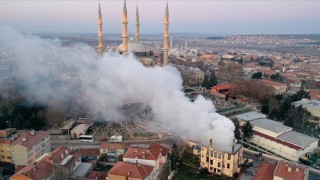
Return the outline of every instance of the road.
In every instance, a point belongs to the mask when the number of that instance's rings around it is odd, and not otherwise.
[[[78,140],[74,140],[58,139],[52,138],[51,141],[51,148],[54,149],[60,146],[63,146],[68,147],[73,149],[86,148],[99,148],[101,143],[99,140],[95,140],[94,142],[79,142]],[[172,140],[176,138],[175,136],[169,136],[171,137],[166,137],[162,139],[146,140],[132,140],[122,141],[125,143],[132,146],[146,146],[150,144],[150,143],[154,141],[159,143],[167,147],[171,147],[174,141]]]

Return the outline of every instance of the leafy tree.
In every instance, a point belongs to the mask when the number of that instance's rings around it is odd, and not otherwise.
[[[284,82],[284,80],[283,76],[280,75],[280,73],[277,73],[270,76],[270,78],[271,80],[279,82]]]
[[[202,85],[202,87],[206,87],[204,88],[209,89],[211,87],[208,75],[206,74],[205,73],[204,79]]]
[[[297,107],[293,107],[288,111],[287,115],[287,119],[289,119],[289,120],[294,127],[299,128],[303,128],[307,119],[311,117],[311,113],[306,110],[301,106]]]
[[[169,156],[171,163],[171,170],[177,170],[180,162],[180,157],[177,145],[174,143],[172,146],[172,151],[170,155]]]
[[[251,78],[254,79],[262,79],[262,72],[256,72],[258,73],[254,73]]]
[[[237,140],[241,139],[240,126],[238,120],[234,119],[236,120],[232,120],[235,126],[234,135]]]
[[[214,70],[212,69],[210,72],[210,78],[209,79],[211,88],[213,86],[215,86],[217,85],[217,78]]]
[[[253,138],[253,127],[249,121],[243,126],[242,130],[243,132],[243,139],[244,141],[248,141]]]

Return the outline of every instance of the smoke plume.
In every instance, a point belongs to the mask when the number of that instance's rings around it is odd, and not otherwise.
[[[151,106],[156,119],[166,125],[180,135],[185,139],[193,139],[205,145],[208,144],[210,138],[212,138],[216,147],[222,150],[230,150],[234,133],[234,124],[227,118],[216,113],[213,103],[202,96],[198,96],[193,103],[183,93],[182,80],[180,74],[176,68],[170,66],[145,68],[132,54],[126,57],[122,56],[117,53],[106,53],[102,59],[98,59],[96,51],[91,47],[85,44],[76,44],[71,47],[64,47],[60,39],[43,39],[33,35],[21,33],[11,29],[5,29],[0,31],[0,52],[6,52],[6,55],[13,67],[13,73],[17,82],[23,87],[23,96],[31,102],[41,103],[50,106],[71,106],[75,103],[83,105],[95,114],[100,113],[107,120],[116,121],[122,117],[118,110],[126,101],[139,102],[143,104]]]

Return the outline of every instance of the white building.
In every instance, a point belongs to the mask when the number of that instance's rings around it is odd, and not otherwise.
[[[235,116],[239,122],[240,126],[242,126],[247,122],[254,121],[252,120],[267,118],[267,115],[254,111],[251,111],[246,113],[240,114]]]
[[[77,137],[78,139],[80,135],[85,135],[90,126],[89,124],[80,124],[76,126],[70,131],[70,134],[71,138],[77,139]]]
[[[280,156],[290,160],[297,161],[307,153],[312,152],[317,149],[318,145],[318,139],[309,136],[293,131],[291,127],[285,126],[282,123],[267,119],[259,119],[249,122],[254,126],[253,128],[254,134],[251,142],[268,150]]]
[[[312,116],[320,118],[320,101],[318,100],[314,100],[304,99],[300,100],[302,101],[297,101],[292,104],[296,107],[297,107],[301,106],[307,110],[307,111],[311,113]]]

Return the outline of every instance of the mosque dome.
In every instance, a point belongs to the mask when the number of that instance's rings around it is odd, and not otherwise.
[[[128,51],[131,52],[147,52],[147,51],[143,44],[136,42],[128,42]],[[125,51],[123,49],[123,44],[122,44],[118,46],[118,50],[121,52]]]

